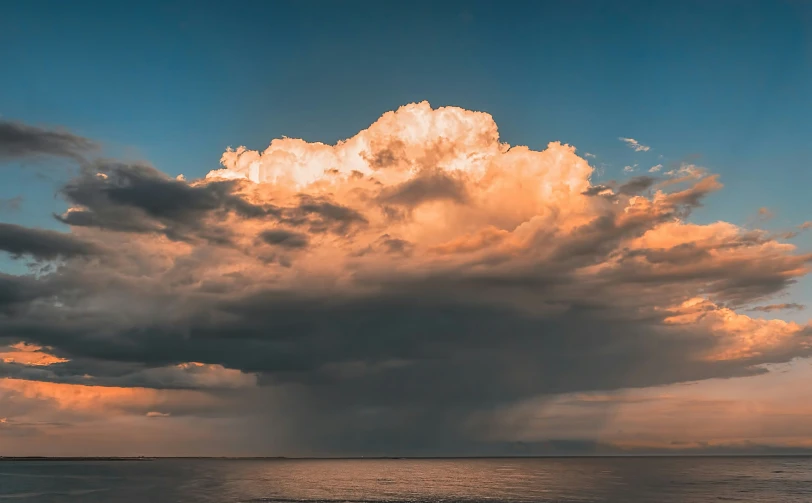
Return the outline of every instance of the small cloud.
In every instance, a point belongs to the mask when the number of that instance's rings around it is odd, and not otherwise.
[[[648,171],[651,173],[655,173],[660,171],[663,167],[663,165],[662,164],[658,164],[656,165],[651,167]]]
[[[667,171],[665,175],[674,177],[678,176],[682,177],[695,178],[699,178],[705,174],[705,170],[698,166],[691,164],[683,164],[678,168]]]
[[[786,231],[784,232],[780,232],[773,235],[774,240],[775,239],[784,239],[786,240],[791,239],[797,237],[798,233],[799,232],[790,231]]]
[[[10,345],[10,347],[16,350],[23,352],[35,352],[43,349],[42,346],[37,345],[28,343],[24,341],[21,341]]]
[[[55,364],[68,362],[69,360],[51,354],[43,350],[51,350],[52,348],[44,348],[40,346],[23,342],[20,342],[6,346],[0,346],[0,362],[14,364],[31,367],[44,367]]]
[[[18,197],[4,199],[0,197],[0,211],[11,211],[9,212],[17,211],[21,208],[23,201],[23,196],[16,196]]]
[[[769,312],[777,311],[782,310],[801,310],[806,309],[804,305],[796,303],[783,303],[781,304],[775,304],[760,306],[756,306],[750,309],[750,311]]]
[[[232,389],[253,387],[257,385],[257,376],[252,373],[245,373],[237,369],[227,368],[220,364],[206,364],[198,362],[188,362],[170,366],[152,368],[130,375],[131,382],[148,386],[168,387],[191,389]]]
[[[146,417],[153,418],[169,417],[171,415],[170,413],[166,413],[155,411],[151,411],[146,413]]]
[[[639,143],[636,139],[630,138],[619,137],[619,140],[624,142],[631,148],[637,152],[641,152],[641,151],[645,152],[650,150],[650,147]]]
[[[631,195],[635,195],[649,189],[654,184],[655,180],[654,178],[646,176],[638,176],[632,178],[617,189],[618,194]]]
[[[585,152],[584,156],[590,158],[595,158],[598,157],[594,154],[587,152]]]
[[[260,238],[269,245],[290,249],[294,249],[307,248],[309,241],[306,234],[280,229],[272,229],[261,232]]]
[[[799,224],[799,228],[803,230],[812,229],[812,221],[808,221],[804,223],[800,225]]]
[[[749,219],[749,225],[762,225],[768,221],[773,219],[775,215],[769,208],[765,207],[759,207],[755,215]],[[787,232],[780,232],[775,234],[774,238],[777,238],[783,235],[787,236],[785,239],[793,237],[797,233]]]
[[[635,171],[635,170],[638,165],[639,164],[635,164],[633,165],[628,165],[624,167],[623,171],[629,173]]]

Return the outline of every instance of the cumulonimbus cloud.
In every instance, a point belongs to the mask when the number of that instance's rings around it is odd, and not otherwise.
[[[60,362],[25,374],[28,378],[69,384],[88,374],[100,385],[181,388],[229,387],[251,394],[283,390],[292,416],[289,438],[336,453],[379,446],[429,446],[441,439],[448,449],[468,441],[458,426],[478,411],[546,394],[635,387],[765,372],[759,365],[809,354],[809,325],[749,317],[739,313],[776,295],[809,271],[811,256],[763,232],[747,230],[725,222],[702,225],[689,222],[691,211],[722,186],[719,177],[696,166],[682,166],[664,179],[641,175],[623,184],[592,184],[593,168],[570,146],[554,142],[542,151],[502,143],[491,115],[450,107],[433,109],[425,101],[390,112],[352,138],[330,145],[289,138],[275,139],[264,152],[240,148],[223,153],[222,167],[197,180],[172,179],[149,165],[97,161],[66,185],[61,192],[72,207],[58,219],[72,227],[72,237],[26,233],[29,254],[42,261],[58,254],[61,262],[55,272],[34,277],[8,275],[0,278],[0,332],[51,349]],[[359,430],[366,433],[364,445],[341,444]]]

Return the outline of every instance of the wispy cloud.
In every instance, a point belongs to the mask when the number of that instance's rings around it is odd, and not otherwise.
[[[644,145],[639,142],[636,139],[630,138],[619,137],[619,140],[624,142],[631,148],[637,152],[645,152],[650,150],[650,146]]]
[[[779,304],[773,304],[760,306],[756,306],[750,309],[750,311],[769,312],[784,310],[801,310],[806,309],[804,305],[797,303],[783,303]]]
[[[706,173],[705,169],[699,166],[692,164],[682,164],[680,167],[672,169],[666,172],[665,171],[665,175],[673,177],[680,177],[680,179],[687,178],[691,178],[695,179],[705,175]]]
[[[662,164],[658,164],[656,165],[651,167],[648,171],[651,173],[655,173],[660,171],[663,167],[663,165]]]
[[[12,198],[0,198],[0,211],[11,211],[9,212],[18,211],[22,207],[23,201],[23,196],[17,196]]]
[[[764,220],[769,220],[775,217],[774,213],[770,210],[771,209],[765,207],[762,207],[758,209],[758,215],[759,219]]]
[[[63,130],[45,129],[16,122],[0,120],[0,161],[9,161],[29,157],[44,156],[67,157],[81,160],[89,152],[96,150],[99,146],[94,142],[88,139]]]
[[[633,164],[635,165],[628,165],[624,167],[623,171],[627,173],[633,172],[637,168],[638,164]]]
[[[587,152],[583,154],[585,155],[583,156],[590,158],[594,158],[598,157],[594,154]]]

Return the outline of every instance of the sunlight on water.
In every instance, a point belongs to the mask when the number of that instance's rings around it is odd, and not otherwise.
[[[812,501],[812,458],[596,458],[433,460],[165,460],[143,461],[7,461],[0,463],[0,500],[35,502],[146,502],[150,503],[235,502],[606,502],[633,503],[637,502],[692,503],[711,501],[774,502],[792,503]]]

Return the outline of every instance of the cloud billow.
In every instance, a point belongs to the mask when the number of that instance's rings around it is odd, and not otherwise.
[[[539,396],[600,389],[605,390],[762,373],[762,364],[808,355],[810,326],[739,314],[781,292],[808,271],[811,256],[763,234],[722,222],[705,225],[689,223],[690,212],[721,186],[717,176],[694,168],[666,181],[642,175],[622,184],[592,185],[592,168],[570,146],[553,142],[543,152],[501,143],[494,120],[487,114],[419,102],[388,113],[359,134],[333,146],[287,138],[274,140],[266,151],[228,150],[222,157],[223,168],[197,181],[174,180],[149,165],[97,161],[61,190],[73,207],[58,218],[73,228],[70,235],[13,227],[0,234],[0,248],[40,260],[61,259],[54,272],[39,277],[0,277],[0,303],[10,314],[0,319],[0,332],[46,348],[63,361],[22,374],[25,364],[11,362],[5,372],[45,382],[162,389],[233,389],[237,409],[275,415],[257,396],[283,401],[291,420],[285,434],[300,448],[344,453],[361,448],[336,441],[364,436],[368,448],[392,449],[406,441],[418,451],[443,437],[458,447],[471,440],[462,425],[476,414]]]

